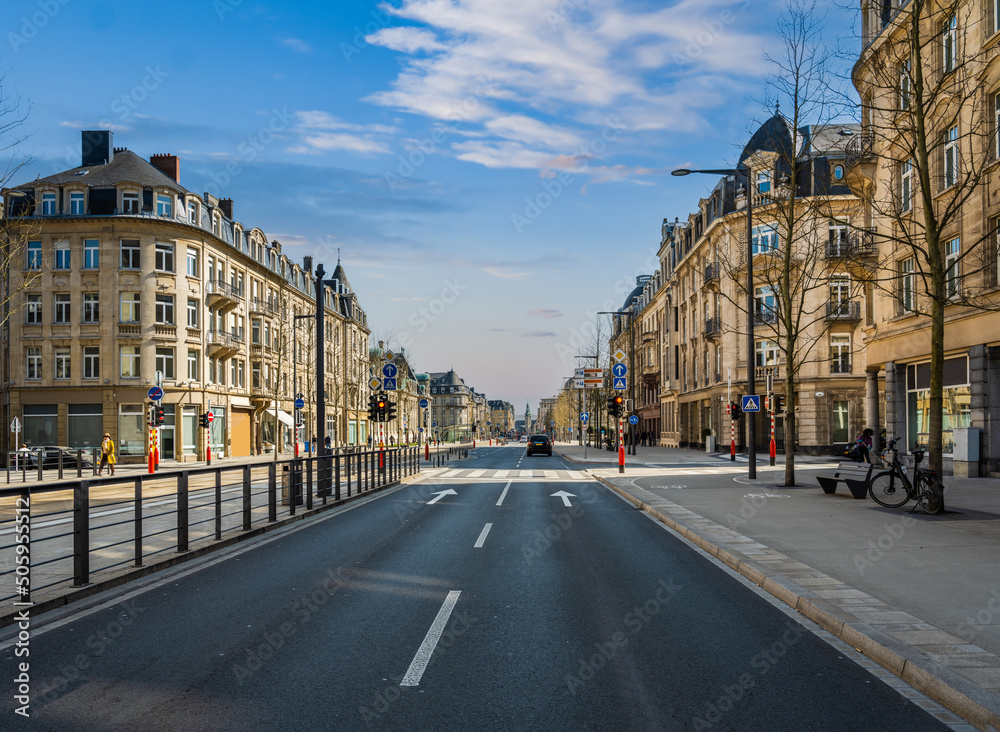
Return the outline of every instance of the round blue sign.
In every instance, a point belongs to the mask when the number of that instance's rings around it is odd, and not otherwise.
[[[294,404],[296,409],[301,409],[304,407],[305,403],[303,399],[299,398],[295,400]]]
[[[426,408],[429,406],[429,402],[426,398],[419,400],[419,406],[422,408]]]
[[[635,425],[639,423],[639,418],[635,415],[631,415],[629,418],[629,422],[631,425]]]
[[[149,399],[154,401],[158,401],[162,399],[164,394],[162,388],[154,386],[148,390],[147,395]]]

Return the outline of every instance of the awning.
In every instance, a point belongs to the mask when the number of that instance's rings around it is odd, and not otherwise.
[[[279,421],[290,427],[294,426],[294,420],[292,416],[282,410],[279,409],[277,413]],[[273,410],[269,410],[269,413],[273,415],[274,414]]]

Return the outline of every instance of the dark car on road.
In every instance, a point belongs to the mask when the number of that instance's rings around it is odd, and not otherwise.
[[[544,454],[550,456],[552,455],[552,444],[549,435],[541,434],[529,436],[527,443],[527,449],[526,453],[528,457],[534,454]]]

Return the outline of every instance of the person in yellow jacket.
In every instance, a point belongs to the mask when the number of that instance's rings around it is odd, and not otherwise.
[[[109,433],[104,433],[101,448],[101,461],[99,469],[99,474],[103,474],[105,465],[109,467],[110,475],[114,475],[116,461],[114,441],[112,441]]]

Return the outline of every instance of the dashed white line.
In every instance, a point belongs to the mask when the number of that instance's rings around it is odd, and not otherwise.
[[[482,548],[489,533],[492,527],[493,523],[486,523],[473,548]]]
[[[497,506],[501,506],[506,495],[513,481],[509,480],[502,492],[496,504]]]
[[[450,591],[416,653],[399,686],[407,686],[411,687],[418,686],[421,678],[431,658],[462,591]]]

